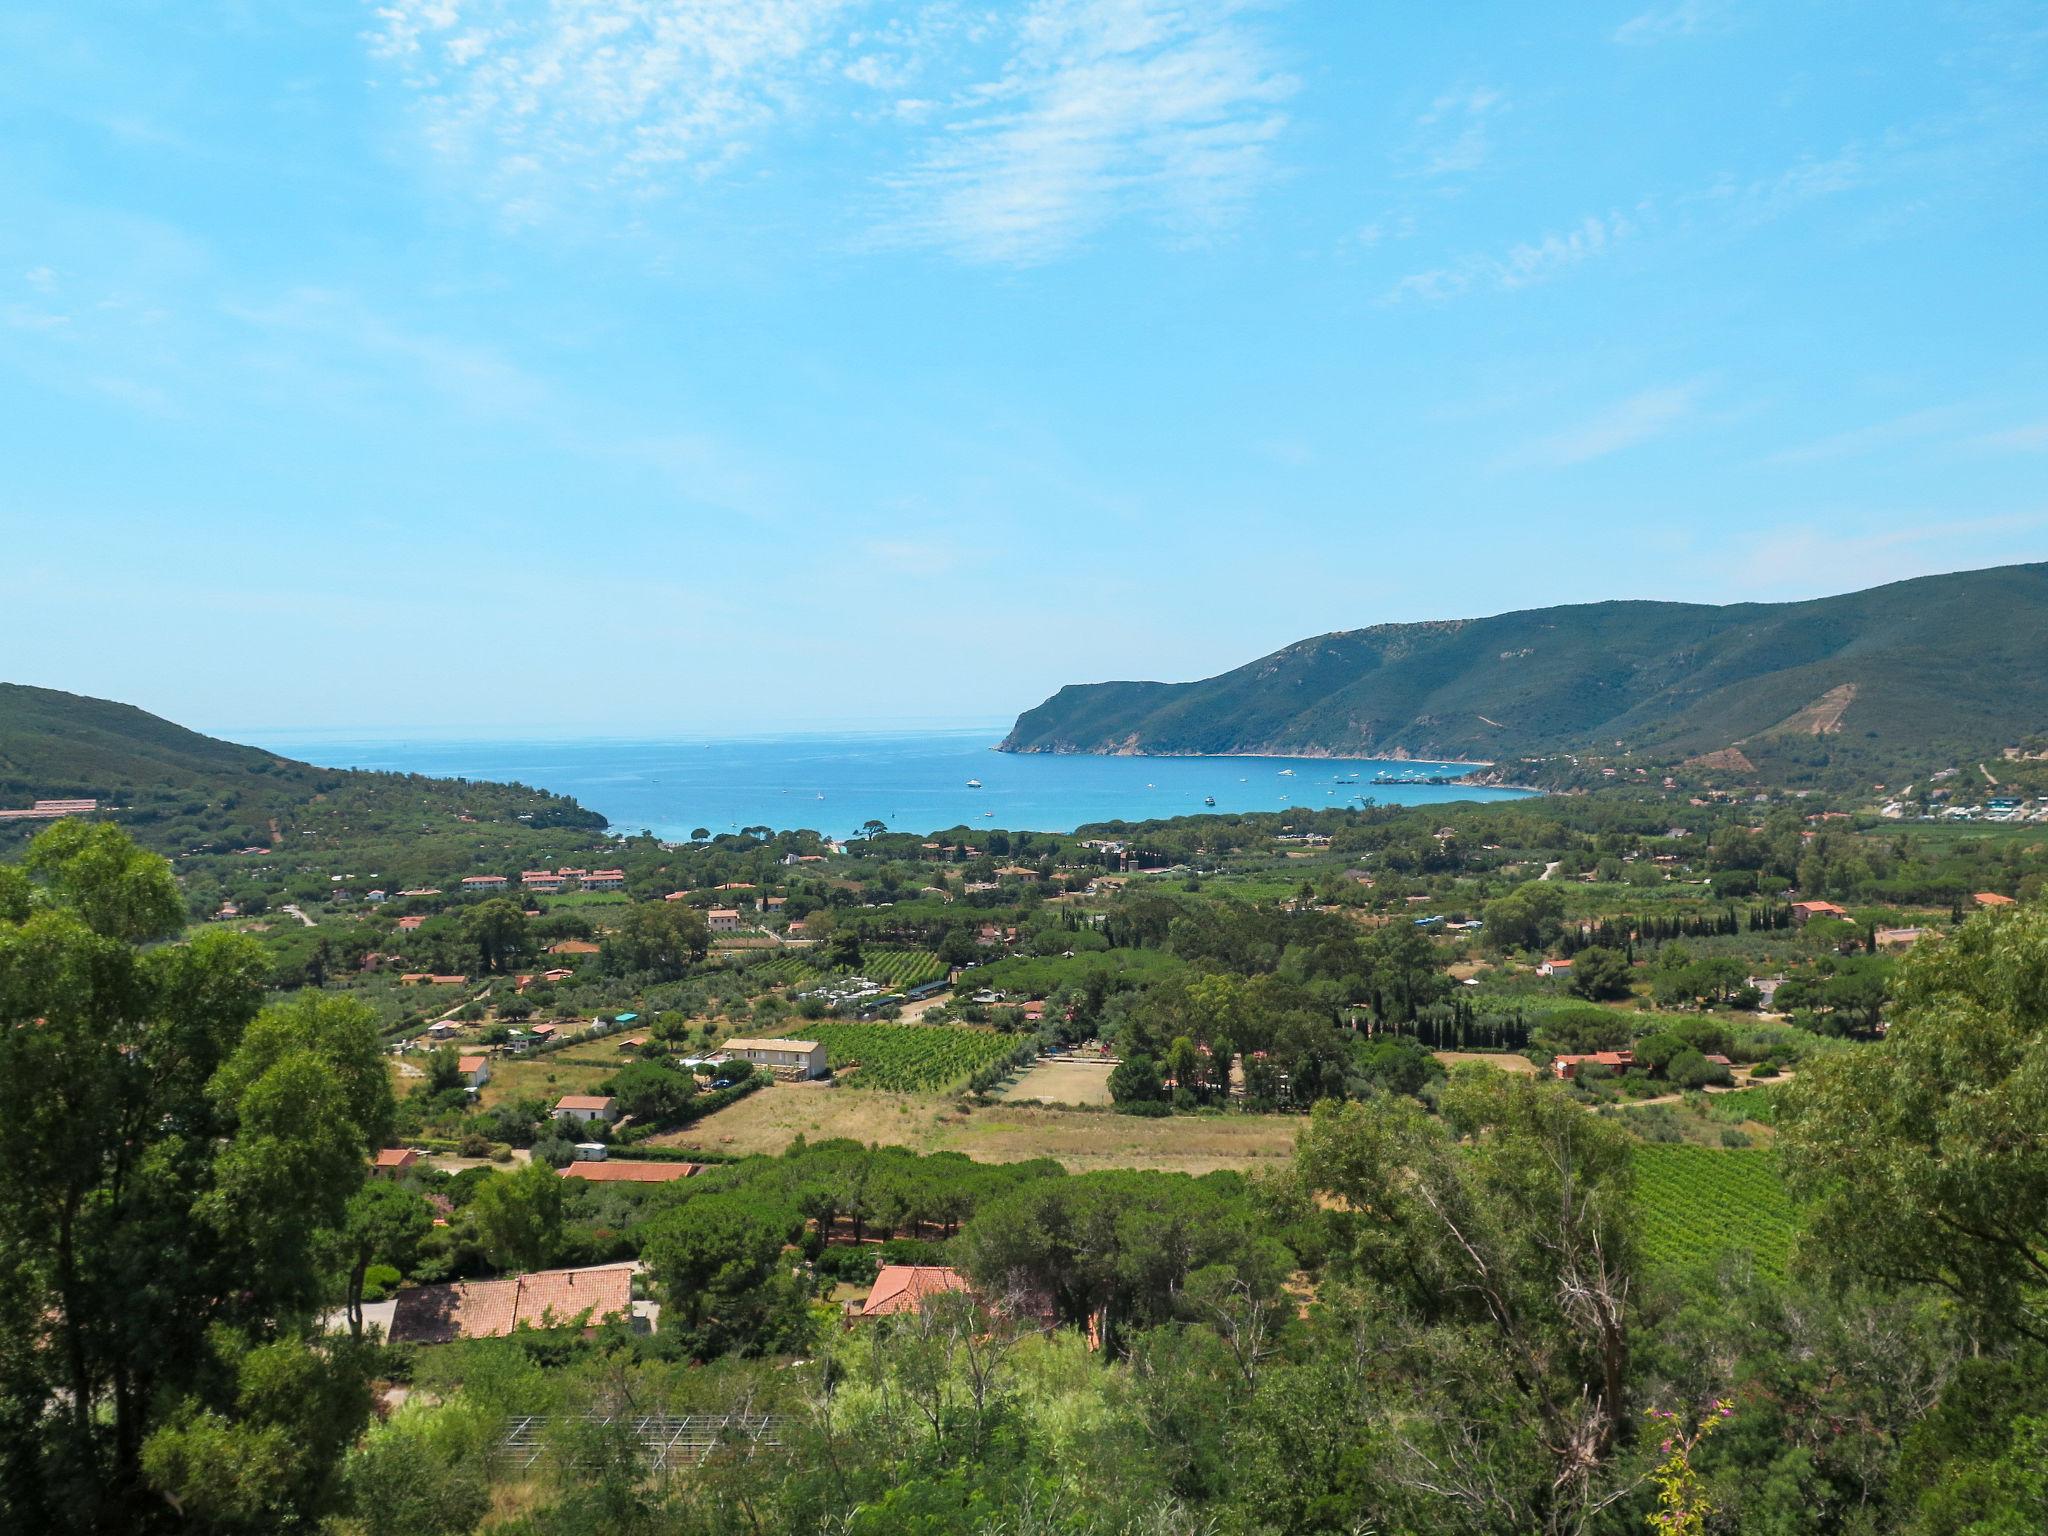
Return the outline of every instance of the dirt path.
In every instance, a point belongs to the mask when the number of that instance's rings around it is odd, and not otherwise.
[[[1561,861],[1552,861],[1547,864],[1539,878],[1543,881],[1549,881],[1561,866]]]

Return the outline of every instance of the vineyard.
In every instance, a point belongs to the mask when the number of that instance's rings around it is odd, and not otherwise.
[[[1645,1255],[1655,1265],[1688,1266],[1735,1250],[1752,1254],[1758,1273],[1782,1281],[1793,1231],[1793,1211],[1770,1152],[1763,1150],[1722,1150],[1682,1144],[1644,1144],[1635,1151],[1637,1191]]]
[[[847,1081],[850,1086],[904,1092],[946,1092],[958,1087],[983,1068],[994,1066],[1020,1050],[1018,1039],[975,1030],[934,1026],[818,1022],[804,1025],[804,1034],[823,1043],[834,1069],[858,1062],[858,1069]]]
[[[864,952],[859,973],[889,989],[900,990],[946,977],[948,966],[933,952],[922,949],[871,949]],[[812,965],[806,959],[792,955],[780,955],[748,965],[748,976],[767,983],[801,989],[831,979],[833,974]]]

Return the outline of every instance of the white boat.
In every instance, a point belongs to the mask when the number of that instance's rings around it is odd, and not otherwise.
[[[1291,769],[1279,770],[1279,776],[1293,776],[1295,771]]]
[[[975,789],[983,787],[981,781],[977,778],[970,778],[967,782],[967,787]]]

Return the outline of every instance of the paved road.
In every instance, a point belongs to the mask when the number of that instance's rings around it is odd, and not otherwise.
[[[281,910],[292,915],[302,922],[309,929],[317,926],[314,920],[304,913],[301,908],[294,904],[287,904],[282,906]]]

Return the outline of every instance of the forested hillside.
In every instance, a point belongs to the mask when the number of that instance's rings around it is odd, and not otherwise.
[[[517,785],[497,785],[323,768],[199,734],[130,705],[42,688],[0,682],[0,809],[24,807],[39,799],[89,798],[100,802],[102,816],[118,820],[146,845],[171,851],[271,842],[289,832],[328,834],[346,830],[360,840],[379,831],[410,834],[459,820],[516,822],[525,827],[601,831],[606,819],[565,797]],[[0,822],[0,844],[28,836],[39,822]]]
[[[1810,758],[1815,743],[1838,743],[1861,762],[1882,764],[1886,752],[1940,746],[1991,753],[2036,728],[2048,709],[2048,563],[1924,578],[1802,603],[1715,606],[1656,602],[1617,602],[1536,609],[1479,619],[1379,626],[1309,638],[1223,675],[1191,683],[1123,682],[1071,685],[1020,717],[1002,747],[1021,752],[1330,754],[1492,760],[1616,745],[1674,760],[1734,748],[1761,768],[1783,753]]]

